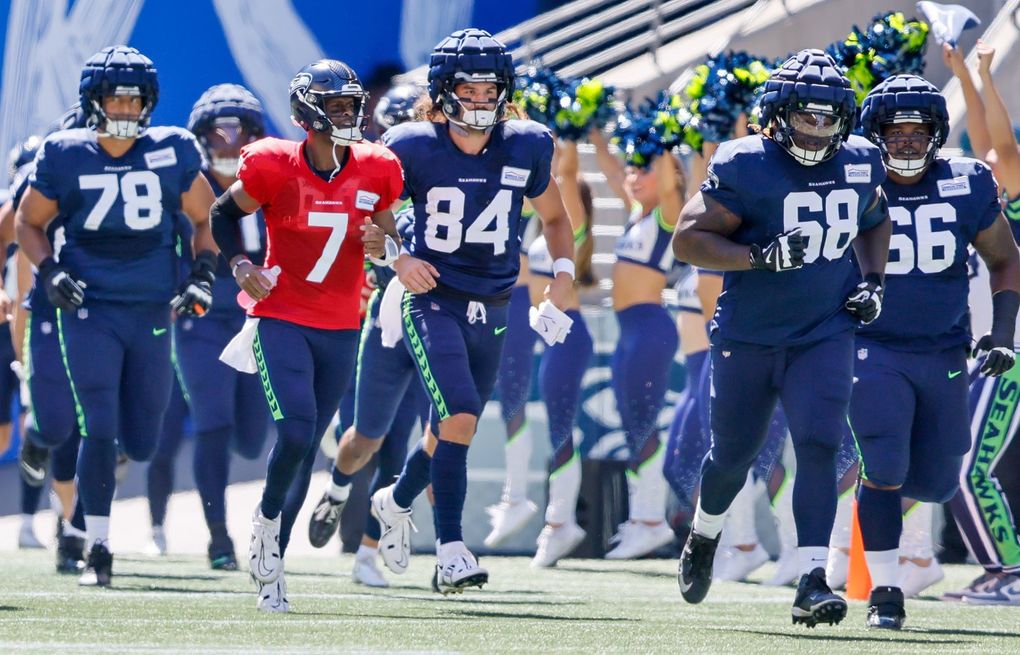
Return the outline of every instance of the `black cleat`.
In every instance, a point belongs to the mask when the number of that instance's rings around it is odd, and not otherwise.
[[[713,539],[702,536],[691,530],[682,553],[678,573],[678,581],[682,596],[686,602],[693,604],[700,603],[706,596],[711,586],[715,553],[719,543],[720,535]]]
[[[113,556],[104,543],[97,542],[92,547],[88,555],[85,568],[79,580],[79,586],[96,586],[107,587],[111,585]]]
[[[906,616],[904,600],[904,596],[900,588],[887,586],[874,588],[870,594],[866,624],[868,628],[895,630],[902,629]]]
[[[24,438],[19,455],[19,471],[24,482],[31,487],[40,487],[44,482],[47,474],[50,457],[50,449],[34,444],[31,439]]]
[[[56,562],[56,572],[63,574],[81,574],[85,567],[84,552],[85,540],[79,537],[60,534],[57,541]]]
[[[328,493],[324,493],[319,502],[314,509],[309,521],[309,540],[312,546],[318,548],[323,547],[338,530],[342,511],[346,501],[337,501],[330,497]]]
[[[212,537],[207,550],[211,569],[215,570],[232,571],[238,570],[238,564],[235,553],[233,542],[227,534],[225,528],[221,529],[211,529]]]
[[[802,623],[811,629],[820,623],[837,624],[847,615],[847,603],[843,598],[833,593],[827,584],[824,570],[820,567],[801,577],[792,611],[792,624]]]

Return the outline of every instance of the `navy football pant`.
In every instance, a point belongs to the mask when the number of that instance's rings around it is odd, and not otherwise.
[[[670,371],[679,340],[676,327],[667,310],[662,305],[646,303],[631,306],[617,313],[620,335],[611,363],[613,388],[618,410],[630,453],[630,470],[636,474],[643,463],[655,455],[660,447],[658,416],[664,406]]]
[[[405,341],[418,366],[420,377],[432,400],[430,422],[433,433],[440,437],[432,458],[430,475],[436,506],[436,520],[441,544],[462,540],[460,524],[467,484],[466,458],[467,446],[442,439],[438,423],[452,416],[464,413],[479,417],[494,388],[507,325],[508,306],[453,299],[433,293],[420,295],[404,294],[403,311]]]
[[[959,473],[960,489],[950,502],[952,513],[971,554],[988,572],[1020,573],[1020,542],[1016,523],[1007,498],[998,479],[997,468],[1005,453],[1011,448],[1017,449],[1016,434],[1020,424],[1020,366],[1016,366],[998,378],[982,377],[975,366],[971,379],[970,404],[972,418],[970,435],[972,443]]]
[[[109,516],[115,488],[115,472],[118,447],[132,460],[147,461],[154,452],[172,386],[170,312],[164,303],[152,304],[93,302],[73,312],[57,312],[61,346],[75,404],[82,444],[78,462],[79,489],[86,515]]]
[[[12,423],[12,408],[13,400],[20,384],[18,377],[11,368],[11,364],[16,360],[9,322],[0,323],[0,424]]]
[[[231,451],[250,461],[261,454],[268,431],[269,415],[259,377],[241,373],[219,361],[219,354],[244,324],[244,316],[213,316],[202,319],[181,318],[175,330],[175,339],[178,370],[185,390],[194,426],[195,444],[192,466],[207,525],[211,526],[225,522],[225,492],[229,476]]]
[[[513,439],[527,419],[524,410],[530,394],[532,371],[534,359],[534,349],[538,335],[530,326],[529,315],[531,304],[528,285],[518,285],[513,288],[508,308],[507,329],[497,381],[501,413],[503,420],[507,427],[507,439]]]
[[[63,443],[73,436],[76,440],[79,436],[75,412],[75,405],[62,356],[56,319],[30,313],[27,321],[25,342],[27,385],[30,394],[27,400],[26,436],[39,446],[51,448]],[[74,478],[73,470],[69,477],[56,479],[66,481]],[[77,446],[75,444],[73,462],[77,462]]]
[[[285,551],[294,521],[306,495],[319,440],[327,428],[351,380],[354,369],[357,349],[357,330],[328,330],[312,328],[277,319],[263,318],[258,325],[254,350],[270,412],[277,426],[277,441],[269,457],[267,477],[261,503],[261,511],[268,519],[283,514],[280,538],[281,553]]]
[[[179,451],[184,431],[184,425],[188,412],[185,395],[178,379],[172,385],[170,402],[166,410],[156,450],[149,463],[147,471],[147,494],[152,526],[160,526],[164,525],[168,501],[174,487],[175,460]]]
[[[380,489],[393,484],[394,480],[400,473],[407,456],[409,438],[415,426],[421,424],[422,408],[428,406],[424,402],[424,391],[416,380],[409,388],[398,406],[393,420],[377,454],[377,467],[371,483],[370,493],[374,493]],[[380,538],[381,530],[377,520],[369,512],[366,518],[365,535],[377,542]]]
[[[709,514],[724,514],[745,482],[747,473],[765,444],[777,399],[782,401],[792,437],[798,464],[793,496],[794,515],[800,547],[827,547],[835,515],[837,497],[836,456],[844,435],[853,377],[853,333],[844,332],[807,345],[788,348],[770,348],[719,341],[711,346],[712,390],[710,413],[712,440],[710,452],[703,465],[700,500],[702,509]]]

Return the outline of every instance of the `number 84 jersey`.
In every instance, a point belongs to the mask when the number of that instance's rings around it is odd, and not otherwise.
[[[539,196],[548,187],[553,146],[552,136],[547,129],[533,121],[509,120],[495,125],[485,149],[477,155],[465,154],[454,144],[444,123],[418,122],[401,124],[386,131],[382,141],[400,158],[405,174],[404,197],[411,197],[414,207],[413,237],[408,248],[414,256],[429,262],[439,271],[441,284],[465,296],[483,300],[507,296],[519,274],[521,241],[520,228],[523,199]]]
[[[1001,212],[996,183],[990,169],[980,161],[967,158],[937,158],[917,184],[901,185],[888,180],[883,185],[888,201],[893,228],[886,271],[883,310],[878,319],[858,332],[858,338],[878,341],[892,349],[911,352],[937,351],[970,343],[968,248],[978,233],[991,226]]]
[[[35,170],[28,182],[42,195],[57,202],[64,224],[66,241],[59,255],[61,263],[87,284],[86,299],[123,302],[167,302],[173,294],[177,279],[173,248],[174,216],[179,210],[181,194],[188,191],[200,171],[202,158],[194,137],[184,129],[172,127],[150,127],[122,157],[113,158],[98,144],[95,130],[77,129],[58,131],[46,139],[35,161]]]
[[[779,273],[756,270],[725,272],[723,289],[711,328],[713,339],[771,346],[793,346],[810,343],[853,328],[853,317],[843,308],[846,299],[861,277],[851,258],[850,246],[858,233],[872,228],[886,218],[884,204],[871,211],[886,175],[879,149],[863,138],[851,136],[831,159],[810,167],[800,165],[770,138],[754,135],[722,143],[712,158],[701,192],[726,207],[741,219],[741,224],[728,238],[740,244],[765,246],[778,235],[798,227],[806,239],[804,267]]]

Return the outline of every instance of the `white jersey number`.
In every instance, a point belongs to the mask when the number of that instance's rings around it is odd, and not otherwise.
[[[464,191],[455,187],[433,187],[428,192],[426,200],[426,213],[425,244],[429,249],[444,253],[453,253],[463,244],[490,244],[493,249],[493,256],[505,254],[510,233],[509,226],[509,217],[512,201],[512,192],[507,189],[501,189],[487,206],[468,226],[466,232],[463,225],[465,198]]]
[[[940,220],[944,223],[957,222],[956,209],[950,203],[937,203],[919,206],[912,216],[910,211],[903,207],[889,207],[891,220],[898,226],[914,225],[916,234],[916,243],[906,234],[892,234],[889,248],[890,260],[886,267],[886,274],[905,275],[916,269],[925,274],[938,273],[952,266],[956,253],[956,238],[950,230],[933,230],[933,221]]]
[[[315,265],[306,278],[308,282],[321,283],[325,278],[337,257],[347,233],[348,221],[348,214],[344,213],[322,212],[308,212],[308,226],[313,227],[326,227],[331,228],[331,232],[326,242],[322,252]]]
[[[84,228],[88,230],[98,230],[119,196],[124,200],[123,212],[125,223],[131,230],[148,230],[158,225],[162,217],[162,190],[158,175],[151,171],[130,171],[121,176],[114,173],[78,176],[79,186],[82,190],[100,190],[101,194],[86,218]]]
[[[804,263],[808,264],[814,262],[821,256],[830,261],[839,260],[858,233],[858,212],[859,198],[857,192],[851,189],[834,189],[824,199],[815,191],[789,193],[784,201],[784,232],[798,227],[806,239]],[[806,212],[807,216],[802,220],[802,212]]]

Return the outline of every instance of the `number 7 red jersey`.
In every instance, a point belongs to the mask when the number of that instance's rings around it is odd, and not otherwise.
[[[349,155],[342,169],[330,183],[314,173],[303,153],[304,143],[266,137],[242,149],[238,176],[248,194],[262,205],[267,229],[266,267],[279,266],[281,270],[277,285],[268,296],[248,311],[251,316],[281,319],[305,326],[324,329],[357,329],[364,272],[364,249],[361,238],[365,218],[390,207],[403,190],[403,174],[399,160],[385,147],[370,143],[360,143],[348,147]]]

